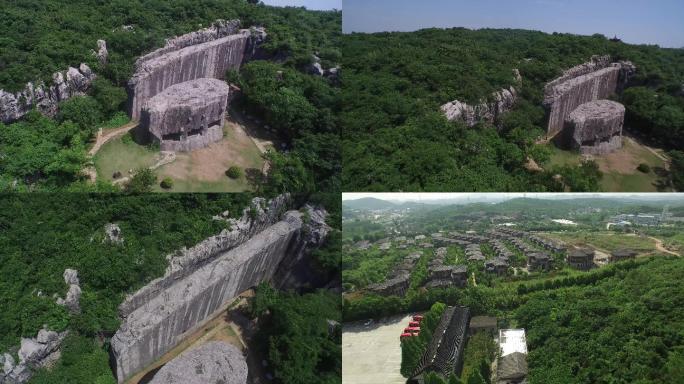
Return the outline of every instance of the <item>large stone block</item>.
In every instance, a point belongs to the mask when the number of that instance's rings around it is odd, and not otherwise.
[[[136,65],[136,72],[128,83],[129,101],[129,112],[132,119],[136,120],[140,119],[140,113],[147,100],[161,92],[169,86],[191,80],[202,78],[223,78],[229,69],[237,69],[243,61],[245,51],[251,35],[251,30],[242,30],[237,33],[207,41],[204,39],[190,39],[182,44],[172,44],[141,58]],[[189,42],[199,41],[200,43],[193,45],[183,46]]]
[[[608,153],[620,148],[622,143],[622,130],[624,121],[625,107],[619,103],[608,100],[598,100],[583,104],[570,113],[565,123],[566,134],[569,139],[569,143],[572,148],[578,150],[583,154],[592,154],[596,155]]]
[[[221,341],[212,341],[190,350],[184,352],[162,367],[155,375],[150,384],[203,384],[208,383],[241,384],[247,383],[248,369],[245,357],[235,346]]]
[[[553,136],[562,130],[566,119],[570,113],[582,104],[595,100],[604,99],[621,90],[636,70],[635,66],[630,62],[624,62],[610,63],[610,56],[594,56],[591,61],[572,68],[566,71],[558,78],[548,83],[544,90],[544,105],[547,115],[547,136]]]
[[[155,142],[159,143],[161,151],[189,151],[206,146],[222,138],[225,115],[231,87],[227,83],[216,79],[203,78],[173,85],[148,100],[142,111],[141,120],[137,133],[140,140],[145,141],[150,138]]]
[[[152,295],[147,295],[147,300],[127,314],[120,328],[111,340],[112,358],[116,365],[116,376],[120,384],[173,348],[189,334],[200,328],[206,320],[220,313],[230,301],[242,292],[271,278],[286,255],[299,250],[303,238],[301,212],[291,211],[284,214],[284,219],[260,232],[238,247],[225,251],[218,251],[216,255],[183,278],[168,282],[170,285]]]

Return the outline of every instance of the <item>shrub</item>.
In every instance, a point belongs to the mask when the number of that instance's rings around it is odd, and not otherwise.
[[[232,179],[238,179],[243,176],[243,170],[239,167],[235,166],[231,166],[226,172],[226,175]]]
[[[637,168],[637,170],[643,173],[649,173],[651,169],[649,165],[644,163],[640,163]]]
[[[136,170],[134,175],[125,187],[125,191],[129,193],[147,193],[152,191],[152,185],[156,184],[157,179],[155,173],[148,168],[142,168],[137,170]]]
[[[172,188],[174,183],[172,179],[169,177],[167,177],[163,179],[160,184],[161,188],[166,189],[170,189]]]

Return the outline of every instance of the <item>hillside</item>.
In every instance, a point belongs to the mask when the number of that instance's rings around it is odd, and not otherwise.
[[[343,149],[344,166],[343,181],[347,190],[482,191],[594,191],[602,188],[598,164],[588,162],[581,166],[550,163],[550,147],[534,143],[543,133],[544,110],[542,106],[543,86],[566,69],[584,62],[595,54],[610,54],[614,60],[631,60],[639,70],[620,100],[627,108],[626,126],[654,145],[670,150],[684,150],[684,98],[681,93],[681,85],[684,81],[684,50],[662,49],[655,46],[638,46],[612,42],[600,35],[584,36],[545,33],[521,30],[428,29],[407,33],[351,34],[342,38],[344,75],[342,122],[344,128]],[[522,79],[515,108],[502,118],[500,132],[485,122],[468,129],[462,123],[448,123],[440,113],[440,105],[455,99],[471,103],[488,98],[496,90],[514,85],[513,69],[519,69]],[[672,152],[672,178],[676,188],[683,188],[680,175],[683,164],[680,152]],[[525,166],[530,156],[542,167],[544,171],[528,171]],[[564,184],[553,178],[558,174],[562,175]]]
[[[341,167],[338,145],[340,131],[335,118],[339,91],[335,79],[310,74],[310,67],[318,58],[323,69],[335,68],[340,60],[339,43],[341,11],[309,11],[303,8],[267,6],[244,0],[186,2],[182,0],[161,2],[148,0],[101,2],[80,0],[71,2],[43,1],[12,2],[0,8],[0,89],[5,91],[2,102],[18,94],[18,104],[27,99],[17,92],[31,82],[37,87],[42,81],[52,85],[53,73],[85,63],[96,77],[85,95],[60,100],[59,111],[52,119],[31,111],[18,121],[3,116],[4,124],[0,124],[0,152],[6,154],[0,162],[0,190],[118,190],[109,182],[89,183],[88,167],[93,164],[89,150],[100,129],[124,127],[128,122],[126,85],[134,71],[134,62],[138,57],[164,45],[164,39],[205,28],[218,19],[239,19],[241,28],[260,26],[266,30],[266,38],[259,47],[258,57],[242,66],[240,72],[232,71],[218,76],[242,89],[242,95],[230,106],[247,114],[263,128],[270,130],[278,143],[277,150],[263,154],[270,164],[268,177],[261,175],[259,167],[255,167],[256,172],[243,171],[242,178],[251,190],[282,191],[307,191],[333,189],[338,186]],[[100,39],[106,41],[106,62],[100,62],[94,53]],[[126,158],[140,156],[151,148],[156,155],[157,149],[140,145],[135,153],[126,153]],[[131,164],[125,169],[143,167]],[[13,110],[9,103],[6,110]]]

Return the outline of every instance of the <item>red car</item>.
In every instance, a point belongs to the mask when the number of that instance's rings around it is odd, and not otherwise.
[[[414,335],[410,333],[402,333],[400,337],[400,339],[404,339],[408,337],[412,337]]]
[[[420,322],[418,321],[410,321],[409,324],[410,327],[420,327]]]
[[[420,328],[418,327],[408,327],[404,329],[404,333],[413,333],[420,332]]]
[[[413,318],[414,321],[421,322],[423,320],[423,316],[421,315],[414,315]]]

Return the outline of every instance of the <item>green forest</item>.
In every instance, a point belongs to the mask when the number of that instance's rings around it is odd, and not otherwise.
[[[0,13],[0,64],[0,90],[17,91],[30,81],[49,80],[53,72],[85,62],[99,75],[88,95],[67,100],[60,105],[60,112],[54,120],[31,113],[21,121],[0,127],[0,190],[40,190],[111,191],[114,186],[86,183],[82,170],[89,162],[86,148],[99,127],[116,127],[129,122],[123,112],[126,99],[125,85],[133,72],[135,58],[163,45],[164,39],[209,26],[216,19],[240,19],[244,28],[254,25],[266,27],[268,37],[262,48],[269,61],[249,64],[243,74],[226,73],[227,79],[236,81],[246,88],[243,104],[266,120],[288,144],[286,151],[267,153],[271,166],[267,178],[254,178],[254,189],[265,192],[331,190],[340,185],[339,127],[337,122],[338,90],[334,81],[302,74],[315,52],[325,68],[335,66],[341,59],[339,44],[341,11],[309,11],[303,8],[266,6],[257,2],[244,0],[210,0],[190,1],[128,0],[106,1],[80,0],[67,2],[32,0],[3,4]],[[106,40],[109,53],[108,63],[102,67],[92,53],[98,39]],[[147,189],[157,181],[153,174],[139,181]],[[283,71],[283,80],[275,87],[275,74]]]
[[[165,257],[177,249],[191,246],[227,227],[229,223],[211,219],[219,212],[229,211],[232,217],[239,217],[251,201],[251,194],[147,194],[139,195],[71,193],[67,194],[5,194],[0,197],[0,287],[0,351],[5,352],[18,345],[21,337],[34,337],[44,324],[54,331],[70,330],[70,334],[63,344],[62,357],[53,369],[39,371],[31,383],[94,383],[115,383],[108,363],[108,339],[119,327],[117,308],[124,296],[163,274],[168,262]],[[319,292],[301,296],[297,293],[273,294],[282,300],[268,301],[265,308],[274,313],[284,313],[283,317],[300,316],[299,320],[291,322],[291,328],[278,321],[264,322],[259,330],[265,334],[265,343],[274,336],[280,351],[302,349],[292,334],[310,335],[313,341],[323,336],[320,361],[331,373],[340,367],[330,366],[335,350],[335,338],[321,335],[321,320],[309,320],[301,308],[312,308],[327,319],[340,321],[339,299],[332,300],[329,293]],[[339,203],[325,206],[330,211],[329,224],[336,229],[321,249],[314,253],[312,261],[320,274],[334,276],[339,266]],[[61,275],[67,267],[78,270],[83,293],[80,300],[81,314],[69,315],[65,308],[56,304],[53,295],[64,296],[68,288]],[[274,349],[267,355],[282,383],[295,383],[287,369],[291,358],[296,362],[297,356],[283,357]],[[105,223],[118,223],[125,241],[119,246],[103,241]],[[312,201],[325,204],[327,196],[313,196]],[[311,328],[296,328],[300,323],[312,321]],[[307,365],[299,367],[303,370],[319,368]]]
[[[469,306],[472,315],[497,316],[500,327],[523,328],[527,329],[529,376],[530,383],[677,383],[684,375],[681,369],[684,349],[682,301],[684,289],[680,278],[684,268],[684,260],[677,257],[656,256],[650,258],[613,264],[593,271],[571,276],[558,275],[554,278],[535,279],[524,283],[501,284],[494,287],[477,287],[436,289],[403,298],[366,295],[359,299],[344,301],[343,318],[347,321],[381,317],[402,313],[429,310],[434,303]],[[409,366],[416,358],[416,352],[409,346],[403,353]],[[472,370],[467,379],[476,375]],[[422,344],[417,339],[415,348]]]
[[[344,164],[343,184],[347,190],[362,191],[597,191],[602,176],[595,162],[589,160],[578,167],[566,165],[549,165],[549,147],[534,143],[543,132],[544,111],[542,105],[544,84],[559,75],[563,70],[586,61],[594,54],[610,54],[614,60],[632,60],[639,70],[629,87],[618,99],[628,108],[625,125],[652,145],[669,150],[672,161],[671,178],[675,188],[683,190],[684,156],[684,95],[680,92],[684,78],[684,50],[632,45],[610,41],[603,35],[584,36],[517,30],[476,30],[456,29],[428,29],[407,33],[349,34],[342,39],[343,65],[341,123],[345,133],[342,144]],[[483,122],[470,129],[459,122],[450,123],[442,116],[439,106],[455,99],[471,103],[487,98],[495,91],[514,84],[513,68],[519,69],[523,78],[516,107],[502,118],[500,130]],[[524,167],[529,156],[545,169],[541,172],[529,171]]]

